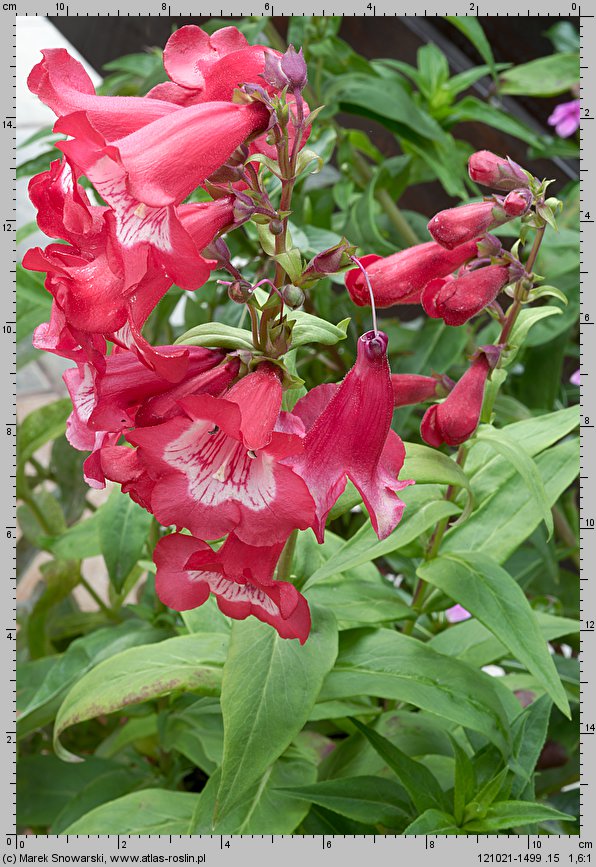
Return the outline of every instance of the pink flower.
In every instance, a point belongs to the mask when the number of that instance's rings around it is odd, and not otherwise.
[[[150,498],[150,509],[162,524],[188,528],[196,536],[203,539],[215,539],[232,531],[246,544],[259,546],[281,541],[295,528],[304,529],[313,523],[314,505],[305,482],[283,460],[303,450],[300,435],[279,431],[279,424],[282,390],[275,368],[265,364],[239,381],[222,398],[205,395],[186,398],[179,402],[186,415],[149,428],[135,430],[126,437],[134,445],[138,446],[139,462],[154,484]]]
[[[155,120],[178,110],[179,106],[145,98],[117,96],[113,97],[96,95],[94,86],[83,66],[64,49],[47,49],[42,51],[43,58],[32,70],[27,81],[30,90],[59,117],[84,110],[94,127],[108,141],[119,139]]]
[[[571,385],[580,386],[581,384],[581,374],[580,369],[578,369],[571,375],[570,380]]]
[[[183,106],[212,101],[231,101],[234,89],[245,83],[258,83],[265,64],[265,47],[260,45],[250,46],[241,32],[236,27],[224,27],[210,36],[196,25],[187,25],[174,32],[166,44],[164,51],[164,66],[172,82],[156,85],[147,96],[159,100],[166,100]]]
[[[548,119],[548,124],[555,127],[556,134],[563,138],[569,137],[577,131],[580,125],[580,108],[581,104],[579,99],[560,104],[556,107]]]
[[[54,297],[72,331],[107,336],[124,346],[134,349],[152,367],[171,370],[171,379],[183,376],[188,351],[184,348],[170,348],[167,358],[162,358],[159,350],[153,350],[141,336],[140,330],[148,316],[175,279],[190,289],[204,283],[215,263],[202,257],[200,252],[224,226],[233,221],[233,198],[225,197],[213,202],[162,209],[163,222],[144,223],[142,217],[129,213],[121,224],[120,238],[110,208],[91,206],[83,188],[75,182],[69,163],[55,161],[49,170],[33,178],[30,184],[30,196],[38,211],[38,223],[44,232],[67,241],[69,245],[51,244],[43,250],[37,247],[26,252],[23,267],[47,273],[46,287]]]
[[[310,614],[306,600],[291,583],[273,580],[273,572],[283,546],[283,541],[270,546],[258,547],[247,545],[232,534],[218,551],[214,552],[207,544],[190,536],[174,534],[161,539],[155,549],[154,558],[157,566],[156,591],[162,602],[175,610],[183,611],[199,607],[212,592],[222,613],[239,621],[251,615],[273,626],[282,638],[298,638],[303,645],[310,631]]]
[[[522,168],[508,157],[502,158],[489,151],[484,150],[473,153],[469,159],[468,168],[470,177],[475,183],[505,191],[529,186],[529,178]]]
[[[456,623],[461,622],[470,618],[471,616],[470,612],[468,611],[460,605],[457,604],[446,610],[445,614],[447,619],[451,623]]]
[[[447,249],[452,250],[465,243],[509,221],[512,217],[507,215],[501,206],[493,200],[467,204],[439,212],[428,222],[428,229],[434,240]]]
[[[297,403],[293,413],[304,421],[306,432],[303,452],[289,462],[306,482],[316,504],[315,532],[319,541],[323,540],[325,523],[330,510],[345,488],[347,477],[357,487],[369,512],[372,524],[379,537],[384,538],[391,533],[401,518],[404,506],[396,493],[413,482],[397,480],[405,457],[403,442],[390,428],[393,409],[393,391],[386,351],[388,338],[383,332],[368,332],[359,338],[357,360],[340,385],[322,385],[315,388]]]
[[[184,381],[176,386],[142,364],[133,353],[116,349],[105,361],[101,369],[90,363],[81,363],[78,367],[67,370],[63,377],[73,404],[73,411],[67,423],[67,437],[72,446],[79,450],[92,452],[84,467],[86,479],[92,487],[104,487],[105,477],[101,467],[101,450],[109,446],[115,446],[121,434],[135,425],[140,426],[154,423],[182,413],[177,401],[182,397],[199,393],[219,394],[229,387],[238,370],[239,363],[235,358],[224,362],[225,354],[221,351],[188,346],[188,367]]]
[[[433,318],[442,318],[447,325],[454,326],[462,325],[480,312],[495,299],[504,286],[510,283],[509,268],[497,265],[488,266],[460,273],[458,277],[443,279],[439,278],[431,281],[426,285],[422,293],[422,304],[426,313]]]
[[[477,242],[469,241],[461,246],[449,251],[433,241],[411,247],[385,258],[373,254],[361,257],[360,261],[367,271],[370,279],[377,307],[387,307],[397,304],[420,303],[420,294],[425,285],[434,278],[447,276],[457,270],[461,265],[477,256]],[[351,298],[358,306],[369,306],[370,298],[364,276],[359,269],[353,269],[346,273],[345,283]]]
[[[421,403],[444,396],[452,385],[451,380],[444,376],[425,376],[413,374],[391,374],[391,380],[394,397],[394,408]]]
[[[523,188],[513,190],[503,199],[503,209],[509,217],[518,217],[523,215],[527,212],[533,201],[532,193],[527,189]]]
[[[421,435],[430,446],[437,447],[444,443],[451,446],[458,446],[470,438],[478,426],[484,395],[485,384],[491,368],[487,355],[480,351],[470,367],[455,386],[443,403],[431,407],[426,411],[421,424]]]

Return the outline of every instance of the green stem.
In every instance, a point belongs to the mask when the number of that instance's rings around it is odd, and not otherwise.
[[[450,516],[447,516],[438,521],[427,545],[424,556],[425,562],[437,558],[442,541],[449,524]],[[419,577],[416,585],[412,599],[411,606],[416,615],[419,613],[429,584]],[[457,454],[456,462],[461,468],[464,465],[467,453],[463,445],[459,447]],[[450,502],[454,500],[456,493],[456,486],[449,485],[445,494],[445,501]],[[416,620],[414,618],[406,622],[402,631],[407,635],[411,634],[415,625]]]
[[[114,612],[110,609],[97,593],[90,583],[81,574],[80,579],[80,583],[85,589],[105,615],[112,620],[120,622],[121,618]]]
[[[524,284],[524,279],[517,282],[514,292],[514,300],[507,313],[505,322],[503,326],[499,340],[499,344],[506,344],[509,338],[514,325],[522,308],[525,293]],[[546,229],[546,225],[538,229],[525,267],[528,273],[532,272]]]
[[[399,235],[408,247],[419,243],[419,239],[388,192],[384,189],[375,190],[375,196]],[[369,183],[372,178],[372,172],[366,160],[353,147],[352,152],[354,162],[359,172],[365,183]]]
[[[289,580],[298,536],[298,530],[293,530],[287,540],[278,562],[276,577],[277,580]]]

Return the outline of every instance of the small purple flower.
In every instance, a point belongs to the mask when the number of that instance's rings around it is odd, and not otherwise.
[[[571,375],[570,379],[570,383],[575,386],[580,386],[581,383],[580,378],[580,369],[578,369]]]
[[[469,619],[471,616],[470,612],[468,611],[460,605],[457,604],[446,610],[445,614],[447,619],[450,623],[457,623]]]
[[[565,103],[559,104],[548,119],[548,124],[555,127],[556,134],[562,138],[568,138],[575,133],[580,125],[580,100],[576,99]]]

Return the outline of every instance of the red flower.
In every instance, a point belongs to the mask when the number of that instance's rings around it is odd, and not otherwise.
[[[502,158],[489,151],[484,150],[473,153],[469,159],[468,167],[470,178],[477,183],[504,191],[508,191],[529,185],[529,180],[527,175],[520,166],[509,158]]]
[[[509,217],[518,217],[523,215],[528,211],[533,199],[531,192],[527,189],[516,189],[507,194],[503,202],[503,209]]]
[[[385,258],[373,254],[362,257],[360,261],[367,271],[370,279],[377,307],[389,307],[396,304],[420,303],[420,294],[425,285],[434,278],[447,276],[455,271],[467,261],[477,256],[477,246],[475,241],[470,241],[448,252],[437,243],[428,242],[411,247]],[[370,298],[364,277],[360,269],[353,269],[346,274],[345,283],[352,300],[359,306],[369,306]]]
[[[178,110],[178,106],[165,102],[136,97],[110,96],[96,96],[94,86],[83,66],[64,49],[46,49],[41,52],[44,58],[32,69],[27,81],[30,90],[59,117],[84,110],[94,127],[109,141],[121,138],[155,120]]]
[[[405,457],[403,442],[390,428],[393,409],[393,393],[387,356],[387,336],[381,332],[369,332],[359,338],[357,360],[340,385],[319,385],[297,403],[293,413],[303,420],[306,430],[303,453],[292,460],[291,464],[306,482],[316,504],[316,520],[314,527],[317,537],[322,543],[326,519],[330,510],[343,491],[348,477],[358,489],[369,512],[372,524],[381,539],[390,534],[400,520],[404,506],[397,496],[397,492],[412,483],[397,478]]]
[[[470,438],[478,426],[483,401],[485,385],[491,366],[485,353],[481,351],[443,403],[431,407],[426,411],[421,424],[421,436],[431,446],[438,447],[443,443],[452,446],[458,446]]]
[[[489,265],[485,267],[467,271],[454,278],[432,280],[425,287],[422,294],[422,304],[427,314],[434,318],[442,318],[448,326],[456,326],[461,325],[480,312],[495,299],[504,286],[510,283],[509,268],[497,265]]]
[[[73,411],[67,423],[67,438],[75,449],[93,452],[84,465],[86,480],[94,487],[103,487],[105,483],[99,452],[106,447],[115,445],[121,434],[131,427],[148,425],[182,413],[177,401],[182,397],[198,393],[219,394],[227,388],[237,373],[239,364],[235,358],[223,363],[225,356],[224,352],[188,346],[189,355],[187,372],[184,381],[176,386],[142,364],[133,353],[116,349],[104,362],[101,368],[87,362],[64,372],[64,379],[73,404]]]
[[[502,207],[493,200],[462,205],[458,207],[441,211],[431,218],[428,224],[428,229],[434,240],[448,250],[453,250],[459,246],[509,221],[513,217],[506,214]]]
[[[156,591],[162,602],[175,610],[182,611],[196,608],[205,602],[212,592],[220,610],[229,617],[240,620],[252,615],[274,627],[282,638],[298,638],[302,645],[310,632],[310,614],[306,600],[292,584],[273,580],[272,575],[284,543],[261,547],[249,546],[231,534],[216,553],[205,543],[190,536],[174,534],[161,539],[155,549],[154,558],[157,566]]]
[[[394,397],[394,408],[416,404],[442,397],[453,383],[446,377],[417,375],[413,374],[391,374],[391,380]]]
[[[245,83],[258,83],[265,64],[265,49],[262,45],[250,46],[241,32],[236,27],[224,27],[210,36],[196,25],[187,25],[174,32],[166,44],[164,51],[164,66],[172,82],[160,83],[150,91],[148,96],[160,100],[166,100],[184,106],[212,101],[231,101],[234,89]]]
[[[304,529],[313,523],[314,505],[305,483],[283,460],[302,451],[301,436],[277,430],[281,400],[281,386],[274,368],[261,364],[256,371],[243,378],[220,398],[204,395],[184,399],[179,402],[186,415],[146,429],[137,429],[126,438],[139,448],[139,461],[154,482],[150,500],[151,510],[162,524],[188,528],[198,538],[215,539],[231,531],[249,545],[263,545],[281,541],[295,528]]]

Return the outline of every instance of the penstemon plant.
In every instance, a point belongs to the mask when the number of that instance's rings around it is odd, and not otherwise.
[[[65,50],[48,50],[28,78],[29,88],[56,113],[61,157],[29,183],[40,229],[58,241],[26,252],[23,267],[46,274],[45,285],[53,299],[50,321],[36,328],[34,347],[76,362],[63,376],[73,405],[65,430],[71,446],[85,453],[84,478],[96,490],[112,482],[153,518],[148,545],[160,608],[182,612],[189,632],[212,636],[229,628],[213,624],[210,596],[228,619],[250,620],[225,649],[223,682],[211,679],[214,665],[139,689],[136,701],[166,696],[181,688],[221,696],[224,747],[206,787],[194,831],[256,829],[233,817],[259,780],[272,771],[309,719],[339,719],[351,738],[364,736],[399,780],[377,813],[356,804],[358,787],[381,786],[366,770],[350,790],[355,806],[345,814],[361,829],[378,827],[407,833],[492,831],[572,818],[535,798],[501,762],[508,750],[521,750],[527,714],[506,687],[496,688],[487,676],[451,659],[441,687],[441,648],[428,648],[422,640],[447,608],[447,623],[475,617],[520,662],[562,714],[569,715],[568,698],[524,592],[466,527],[486,502],[486,492],[471,485],[466,470],[470,454],[477,474],[493,454],[522,477],[533,514],[553,533],[552,499],[530,453],[495,423],[499,394],[534,324],[558,311],[543,300],[565,297],[534,271],[545,231],[554,231],[561,201],[547,195],[550,182],[540,180],[510,159],[482,150],[469,157],[469,180],[490,190],[484,199],[439,212],[427,223],[431,239],[386,256],[367,253],[346,237],[309,257],[292,236],[296,186],[324,164],[308,143],[323,115],[313,103],[303,52],[249,44],[234,26],[209,35],[197,26],[185,26],[169,39],[162,58],[169,78],[142,97],[98,96],[82,67]],[[417,304],[422,314],[468,334],[461,347],[468,368],[456,383],[442,371],[391,372],[388,356],[391,342],[378,309]],[[380,709],[367,696],[376,696],[397,712],[402,702],[449,721],[456,767],[455,793],[370,727]],[[415,556],[415,580],[393,592],[386,618],[374,619],[375,593],[367,577],[362,583],[359,612],[371,592],[371,614],[336,610],[324,580],[420,542]],[[198,296],[214,270],[230,301],[225,321],[200,321],[167,345],[149,340],[147,322],[173,286]],[[334,808],[332,770],[328,779],[278,774],[291,817],[258,832],[293,831],[305,817],[302,802]],[[348,372],[336,345],[347,336],[348,319],[336,324],[314,313],[319,292],[345,293],[370,321],[356,339],[356,359]],[[273,707],[260,671],[259,654],[282,638],[278,676],[297,680],[283,707]],[[56,750],[67,756],[58,739],[67,727],[95,713],[82,707],[85,678],[101,677],[101,665],[87,674],[62,706],[55,724]],[[429,404],[420,423],[421,444],[403,442],[393,425],[394,408]],[[369,519],[338,549],[328,524],[364,506]],[[335,381],[313,384],[299,376],[304,357],[327,356]],[[243,232],[259,243],[256,258],[231,253]],[[141,574],[127,567],[113,616]],[[349,678],[360,668],[375,672],[370,688]],[[473,767],[472,747],[482,757],[462,791],[462,767]],[[242,726],[252,713],[262,726],[261,738]],[[260,706],[233,699],[245,690],[259,697]],[[20,475],[21,495],[30,504],[27,476]],[[502,244],[514,226],[519,234],[509,249]],[[336,613],[342,634],[337,668]],[[383,623],[376,632],[353,628]],[[411,784],[417,773],[424,798]],[[407,684],[413,670],[419,685]]]

